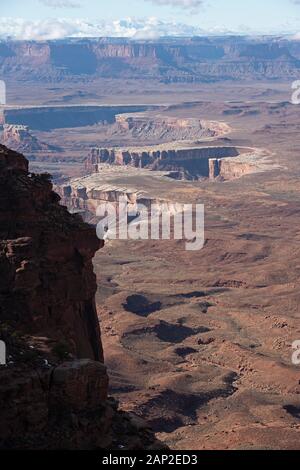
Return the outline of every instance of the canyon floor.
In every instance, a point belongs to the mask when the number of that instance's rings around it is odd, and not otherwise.
[[[164,103],[159,115],[180,118],[197,118],[221,122],[230,126],[230,133],[220,139],[238,146],[264,149],[270,157],[270,167],[226,182],[205,180],[192,182],[149,178],[144,181],[157,196],[176,202],[205,204],[205,244],[202,250],[195,252],[186,251],[184,241],[111,241],[96,255],[94,266],[98,281],[97,303],[106,360],[110,378],[110,391],[125,411],[133,411],[150,423],[160,439],[173,449],[300,449],[300,368],[292,364],[292,343],[300,338],[299,310],[300,174],[299,162],[300,148],[300,107],[289,103],[291,92],[289,83],[271,83],[184,85],[155,86],[150,83],[143,85],[143,94],[137,83],[128,82],[122,95],[122,85],[114,81],[101,88],[101,96],[92,99],[93,103],[137,105]],[[31,162],[33,169],[58,173],[57,181],[82,174],[86,146],[144,144],[138,137],[113,135],[106,126],[95,125],[72,128],[35,131],[38,138],[52,145],[67,146],[64,159]],[[62,89],[47,93],[38,89],[39,103],[30,101],[29,87],[24,104],[51,104],[55,95],[57,101],[77,102],[79,93]],[[11,91],[12,105],[18,101],[20,90],[16,85]]]
[[[245,145],[255,145],[269,150],[280,169],[249,175],[227,182],[176,183],[165,188],[165,196],[179,202],[200,202],[205,204],[205,247],[198,252],[186,252],[181,241],[111,242],[96,256],[95,265],[99,286],[97,302],[102,326],[106,359],[111,379],[111,391],[120,401],[122,407],[143,416],[150,422],[160,438],[173,449],[299,449],[300,370],[292,364],[292,343],[300,337],[298,280],[299,276],[299,134],[299,107],[286,104],[261,102],[239,102],[240,114],[223,116],[228,104],[219,102],[177,106],[173,115],[185,117],[204,116],[208,119],[222,119],[234,129],[229,138]]]

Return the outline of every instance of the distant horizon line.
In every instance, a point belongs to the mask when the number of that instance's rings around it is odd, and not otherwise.
[[[209,33],[200,35],[167,35],[150,38],[119,36],[111,36],[107,35],[101,36],[85,36],[79,37],[71,36],[67,36],[63,38],[43,39],[34,39],[18,38],[11,36],[4,37],[0,35],[0,42],[7,41],[20,42],[24,41],[29,42],[53,42],[74,41],[83,41],[100,40],[102,39],[115,41],[120,40],[131,42],[154,42],[160,40],[188,40],[203,39],[240,38],[259,39],[263,38],[282,39],[287,39],[299,41],[300,37],[296,38],[298,33],[233,33],[221,33],[215,34]]]

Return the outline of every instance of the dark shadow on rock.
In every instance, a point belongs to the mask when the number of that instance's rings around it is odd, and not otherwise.
[[[128,296],[125,303],[123,304],[123,308],[127,311],[143,317],[146,317],[152,313],[161,309],[161,302],[157,301],[152,303],[146,297],[142,295],[134,294],[135,295]]]

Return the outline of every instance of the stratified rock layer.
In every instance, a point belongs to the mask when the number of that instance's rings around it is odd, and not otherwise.
[[[213,37],[173,38],[153,40],[135,40],[123,38],[71,39],[60,41],[4,41],[0,49],[0,66],[1,76],[20,79],[57,80],[79,80],[88,77],[116,77],[121,78],[158,79],[166,83],[175,82],[204,82],[216,80],[269,78],[276,79],[290,77],[298,77],[300,52],[298,41],[266,37],[244,38],[228,36],[229,37]]]
[[[171,176],[177,179],[198,180],[196,179],[207,178],[214,179],[218,177],[225,179],[231,179],[254,171],[253,162],[242,159],[241,161],[235,159],[241,154],[246,153],[247,149],[230,146],[207,146],[181,147],[170,144],[169,146],[165,145],[148,147],[138,147],[125,149],[121,148],[92,148],[86,162],[85,167],[88,174],[93,173],[101,172],[101,164],[105,163],[122,166],[131,166],[137,168],[148,168],[153,170],[169,172]],[[227,165],[226,160],[230,160],[230,165]],[[244,164],[242,169],[240,163]]]

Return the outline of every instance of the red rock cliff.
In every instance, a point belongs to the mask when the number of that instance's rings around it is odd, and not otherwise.
[[[0,239],[1,273],[0,296],[5,294],[5,298],[1,299],[2,316],[6,312],[24,332],[35,335],[47,332],[47,337],[54,341],[63,341],[67,343],[69,352],[80,358],[103,360],[99,329],[94,299],[96,288],[96,282],[92,266],[92,259],[100,244],[93,229],[82,223],[80,219],[69,214],[66,209],[58,204],[59,198],[52,190],[52,186],[46,175],[37,176],[28,174],[26,160],[21,156],[12,152],[7,153],[5,147],[0,147]]]
[[[33,175],[28,173],[27,161],[23,156],[0,145],[0,339],[7,344],[7,365],[0,367],[0,448],[52,449],[85,449],[117,447],[120,440],[125,448],[135,447],[142,448],[151,446],[156,441],[146,427],[137,429],[133,418],[118,411],[116,405],[107,397],[108,379],[104,364],[99,325],[95,305],[96,280],[92,265],[92,258],[101,245],[93,229],[76,216],[70,214],[59,203],[59,196],[53,192],[48,175]]]

